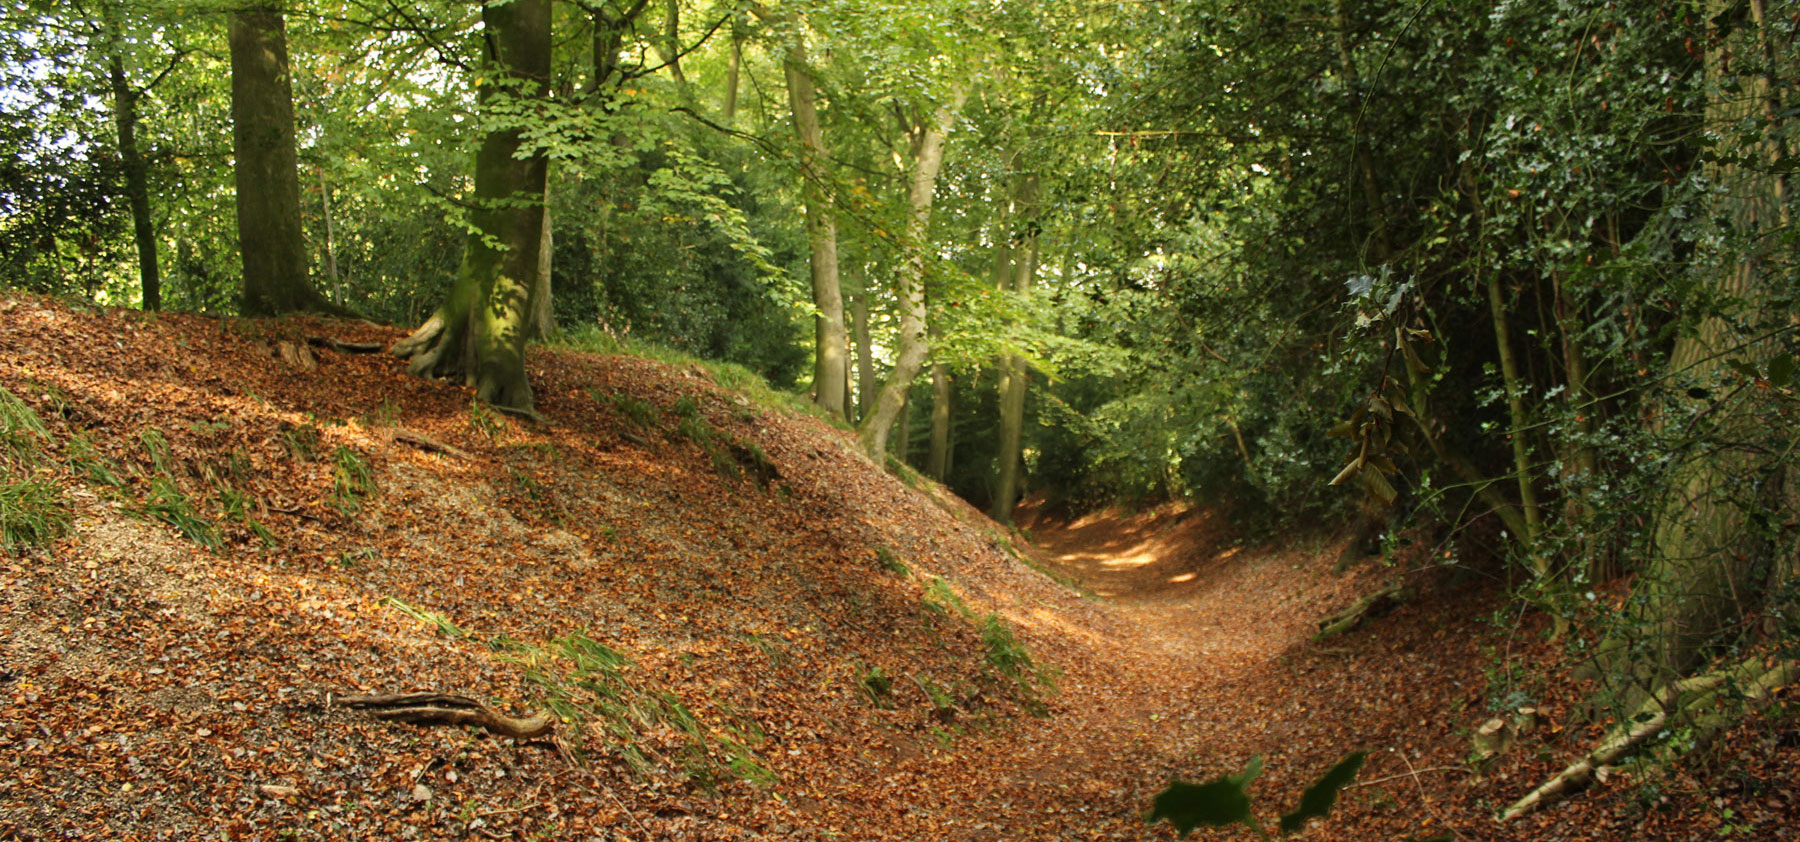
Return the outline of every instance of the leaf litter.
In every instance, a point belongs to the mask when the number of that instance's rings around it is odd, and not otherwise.
[[[545,424],[516,421],[471,404],[468,389],[414,379],[390,356],[317,351],[317,371],[291,369],[272,350],[305,334],[388,344],[401,333],[361,323],[301,318],[264,322],[72,309],[42,298],[0,297],[0,383],[34,409],[52,435],[37,470],[54,472],[76,514],[73,530],[47,548],[8,556],[0,567],[0,838],[287,839],[1099,840],[1172,838],[1144,821],[1154,795],[1172,779],[1202,780],[1268,758],[1254,789],[1292,803],[1317,773],[1350,750],[1369,750],[1368,766],[1306,839],[1519,839],[1718,838],[1722,827],[1793,839],[1794,725],[1735,734],[1719,744],[1739,756],[1735,790],[1683,773],[1604,790],[1509,826],[1492,822],[1493,807],[1542,778],[1582,744],[1581,726],[1558,729],[1475,776],[1464,764],[1469,730],[1485,716],[1490,648],[1531,635],[1487,621],[1501,606],[1491,585],[1439,574],[1420,597],[1348,636],[1312,643],[1313,620],[1379,586],[1380,570],[1333,575],[1330,541],[1239,544],[1221,512],[1172,508],[1059,522],[1024,509],[1034,545],[1008,536],[936,487],[915,490],[869,465],[847,434],[801,414],[746,404],[694,368],[539,348],[530,366]],[[519,743],[475,729],[385,723],[333,704],[334,696],[419,691],[467,695],[516,715],[547,708],[560,716],[555,739]],[[1545,646],[1520,642],[1514,659],[1554,660]],[[1539,706],[1572,708],[1575,696],[1546,689]],[[1648,783],[1673,796],[1643,804]]]

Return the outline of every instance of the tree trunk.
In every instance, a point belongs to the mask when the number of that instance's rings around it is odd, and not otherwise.
[[[1580,303],[1564,288],[1560,274],[1553,274],[1557,307],[1557,327],[1561,335],[1568,404],[1574,416],[1573,436],[1576,440],[1567,446],[1563,461],[1563,479],[1566,498],[1563,515],[1573,524],[1584,524],[1593,516],[1593,508],[1588,501],[1587,481],[1599,473],[1599,457],[1593,442],[1597,406],[1589,390],[1587,361],[1580,340],[1585,324]],[[1587,563],[1587,578],[1590,583],[1606,582],[1619,575],[1610,548],[1599,546],[1585,533],[1581,540],[1582,554]]]
[[[321,193],[321,207],[325,236],[324,251],[331,301],[342,306],[344,297],[339,271],[335,259],[335,231],[328,185],[322,169],[319,174],[319,185]]]
[[[552,217],[549,202],[549,189],[548,170],[546,170],[541,229],[538,251],[538,260],[532,297],[532,308],[530,338],[541,340],[554,336],[558,328],[554,315],[552,291],[553,248]]]
[[[724,123],[729,126],[735,122],[740,86],[743,44],[743,34],[737,20],[733,20],[726,78],[726,87],[723,108]]]
[[[859,270],[853,270],[858,280],[857,292],[854,298],[854,325],[857,350],[857,404],[859,421],[870,412],[876,391],[873,352],[869,319],[869,292],[866,279]]]
[[[283,17],[277,6],[265,6],[232,12],[229,16],[229,43],[232,71],[232,111],[238,222],[243,270],[242,312],[251,317],[306,310],[343,312],[330,304],[311,286],[301,223],[297,160],[289,65]]]
[[[927,316],[924,283],[927,238],[936,182],[942,166],[945,146],[955,118],[966,96],[966,90],[958,85],[947,102],[935,110],[930,122],[917,134],[916,153],[911,170],[908,195],[909,216],[903,250],[903,259],[896,278],[896,299],[900,309],[899,350],[892,374],[877,396],[875,410],[866,417],[857,431],[865,452],[879,462],[885,452],[889,431],[899,414],[912,381],[917,376],[930,351],[926,336]]]
[[[1684,389],[1677,399],[1697,416],[1712,416],[1717,428],[1711,437],[1719,447],[1691,447],[1671,475],[1654,532],[1654,549],[1632,601],[1636,627],[1623,633],[1643,635],[1635,652],[1622,634],[1603,643],[1603,660],[1628,651],[1633,675],[1649,686],[1660,686],[1692,669],[1722,632],[1757,606],[1771,577],[1756,575],[1761,557],[1749,522],[1750,508],[1771,505],[1789,510],[1775,513],[1774,522],[1792,518],[1791,502],[1780,497],[1781,454],[1746,445],[1763,432],[1754,411],[1765,397],[1752,387],[1733,400],[1729,360],[1762,367],[1778,348],[1757,333],[1756,317],[1766,313],[1771,283],[1782,277],[1783,255],[1768,232],[1787,226],[1785,186],[1777,172],[1779,125],[1771,125],[1762,141],[1743,151],[1762,160],[1748,168],[1731,155],[1721,155],[1708,165],[1709,182],[1716,186],[1716,213],[1743,250],[1716,255],[1712,291],[1730,309],[1706,317],[1694,333],[1678,337],[1668,364]],[[1706,71],[1708,94],[1707,123],[1731,137],[1744,123],[1770,119],[1772,90],[1767,77],[1753,68],[1767,60],[1762,47],[1763,3],[1751,2],[1751,21],[1732,32],[1709,32]],[[1737,5],[1729,0],[1710,0],[1705,18],[1716,23],[1729,22]]]
[[[1372,229],[1368,240],[1375,263],[1386,263],[1393,251],[1388,233],[1381,193],[1372,152],[1361,131],[1360,118],[1363,108],[1360,75],[1356,66],[1349,39],[1349,23],[1345,0],[1335,0],[1333,11],[1335,40],[1340,66],[1339,71],[1343,78],[1348,99],[1347,106],[1356,121],[1352,126],[1353,156],[1357,168],[1366,211]]]
[[[951,428],[953,395],[952,384],[948,366],[940,362],[931,365],[932,389],[932,400],[926,474],[937,482],[944,482],[950,469]]]
[[[125,74],[119,44],[112,44],[108,58],[108,75],[113,97],[113,107],[120,157],[126,181],[127,198],[132,220],[141,284],[143,310],[156,311],[161,309],[161,281],[147,176],[148,167],[138,147],[136,139],[139,93],[132,88]]]
[[[897,435],[892,450],[897,461],[902,465],[909,464],[911,439],[911,417],[910,396],[903,394]]]
[[[1029,372],[1024,357],[1009,353],[1003,363],[1007,370],[1000,402],[1000,438],[997,489],[989,514],[998,523],[1010,525],[1014,506],[1019,495],[1023,437],[1023,416]],[[1014,203],[1026,221],[1020,228],[1026,232],[1015,249],[1012,292],[1022,297],[1028,295],[1034,280],[1038,255],[1038,242],[1032,228],[1038,181],[1034,174],[1021,180]]]
[[[790,105],[799,138],[809,244],[813,302],[818,311],[815,320],[814,402],[836,416],[845,417],[847,357],[842,297],[839,274],[836,226],[824,160],[826,154],[816,108],[816,93],[808,69],[803,37],[797,36],[784,63]]]
[[[680,63],[681,54],[680,33],[680,0],[666,0],[662,51],[664,62],[668,65],[672,78],[679,83],[685,83],[686,79]]]
[[[460,381],[474,387],[477,398],[502,409],[532,415],[532,394],[523,363],[542,248],[547,161],[541,153],[519,156],[524,143],[518,130],[488,132],[476,157],[475,202],[461,266],[449,298],[418,330],[394,347],[393,353],[410,359],[409,368],[416,374]],[[524,96],[541,96],[550,76],[551,20],[549,0],[514,0],[504,5],[483,6],[485,60],[495,72],[525,80]],[[495,85],[485,85],[479,94],[482,105],[489,105],[497,93]]]

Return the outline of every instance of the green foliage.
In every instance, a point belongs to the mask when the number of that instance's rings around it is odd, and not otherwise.
[[[956,593],[947,581],[940,577],[934,577],[926,586],[923,598],[923,606],[939,615],[953,613],[967,620],[974,620],[976,616],[960,595]]]
[[[322,442],[322,432],[318,427],[310,423],[294,426],[284,422],[279,433],[279,437],[290,458],[301,462],[310,461],[317,452]]]
[[[1253,814],[1246,787],[1262,773],[1262,757],[1258,755],[1253,757],[1244,770],[1237,774],[1223,776],[1205,784],[1198,785],[1175,781],[1155,798],[1150,821],[1169,821],[1181,836],[1185,836],[1200,826],[1222,827],[1238,823],[1249,825],[1260,837],[1267,838]]]
[[[857,677],[857,688],[875,708],[890,710],[896,707],[893,690],[894,678],[878,665],[866,665],[859,663],[854,666]]]
[[[495,441],[506,428],[506,421],[498,412],[478,399],[473,399],[470,404],[468,415],[468,424],[473,431],[490,441]]]
[[[615,392],[604,396],[594,393],[593,397],[598,401],[610,405],[635,426],[648,430],[657,428],[661,422],[661,411],[653,402],[622,392]]]
[[[1026,647],[1016,639],[1011,629],[996,612],[987,616],[982,623],[981,634],[988,666],[1011,681],[1025,701],[1026,707],[1034,713],[1042,715],[1048,712],[1041,699],[1044,694],[1054,692],[1057,672],[1054,668],[1036,663]]]
[[[152,427],[140,431],[138,438],[145,455],[149,459],[154,474],[168,476],[171,472],[171,451],[167,440],[159,429]]]
[[[892,548],[885,545],[880,545],[875,548],[876,559],[883,569],[902,577],[910,576],[911,569]]]
[[[604,749],[644,775],[659,769],[676,772],[709,790],[724,780],[739,779],[760,786],[772,786],[778,778],[756,756],[754,747],[765,739],[762,730],[750,718],[733,713],[726,722],[707,725],[679,698],[667,690],[645,686],[632,673],[636,663],[625,653],[577,631],[538,646],[502,634],[480,641],[498,661],[521,668],[523,678],[537,690],[539,702],[563,723],[572,726],[575,736],[566,744],[577,758],[585,757],[586,736],[598,737]],[[390,595],[383,602],[452,640],[473,641],[481,639],[439,612],[422,609]]]
[[[452,622],[446,615],[414,606],[396,597],[390,596],[383,599],[383,603],[424,624],[432,627],[443,637],[455,640],[473,639],[473,634]]]
[[[271,531],[255,517],[256,501],[248,494],[221,482],[217,488],[217,501],[226,521],[238,523],[248,531],[265,547],[274,547],[278,543]]]
[[[1367,751],[1356,751],[1346,756],[1324,774],[1303,793],[1300,804],[1291,812],[1283,815],[1280,820],[1280,828],[1283,835],[1303,829],[1309,819],[1326,817],[1336,802],[1339,792],[1352,781],[1366,760]]]
[[[1149,821],[1167,821],[1184,837],[1200,826],[1223,827],[1242,822],[1263,840],[1272,838],[1256,817],[1247,788],[1263,771],[1262,757],[1253,757],[1242,772],[1222,776],[1203,784],[1191,784],[1176,780],[1156,796]],[[1285,835],[1301,830],[1309,819],[1326,817],[1335,803],[1339,792],[1353,780],[1366,758],[1366,752],[1358,751],[1345,756],[1305,791],[1298,807],[1281,817],[1278,833]]]
[[[73,522],[73,515],[58,486],[46,481],[26,479],[14,482],[0,483],[0,544],[10,554],[47,546],[68,531]]]

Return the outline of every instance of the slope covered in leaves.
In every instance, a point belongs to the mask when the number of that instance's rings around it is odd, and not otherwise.
[[[1624,788],[1501,829],[1490,810],[1567,759],[1586,735],[1545,731],[1478,779],[1461,762],[1494,683],[1491,652],[1513,638],[1489,621],[1491,588],[1439,576],[1413,601],[1344,638],[1312,643],[1313,621],[1381,584],[1382,569],[1334,575],[1335,546],[1240,546],[1218,513],[1160,512],[1031,525],[1042,552],[1015,543],[933,485],[910,488],[858,456],[848,433],[722,389],[705,369],[553,350],[535,351],[532,374],[544,423],[505,418],[471,405],[466,389],[414,379],[387,355],[297,350],[309,336],[380,345],[397,331],[348,322],[255,322],[73,310],[38,298],[0,298],[0,384],[43,430],[7,433],[6,477],[54,486],[73,521],[49,546],[10,550],[0,570],[0,838],[1055,840],[1169,838],[1142,823],[1152,797],[1172,775],[1197,781],[1269,756],[1254,792],[1287,802],[1344,750],[1371,749],[1369,767],[1311,839],[1684,837],[1718,832],[1724,805],[1749,829],[1777,829],[1792,812],[1792,730],[1761,734],[1733,792],[1693,790],[1644,805]],[[341,704],[344,695],[428,691],[465,695],[515,713],[547,709],[559,716],[554,738],[517,742],[477,730],[381,722]]]

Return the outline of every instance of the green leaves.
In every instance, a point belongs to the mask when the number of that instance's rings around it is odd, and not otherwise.
[[[1243,773],[1226,775],[1205,784],[1197,785],[1176,781],[1156,797],[1150,817],[1151,821],[1167,820],[1184,836],[1201,825],[1221,827],[1240,822],[1254,824],[1250,799],[1244,788],[1262,772],[1262,756],[1253,756]]]
[[[1222,827],[1237,823],[1245,824],[1262,839],[1271,838],[1254,815],[1246,786],[1260,775],[1263,767],[1262,756],[1253,756],[1243,771],[1235,775],[1227,775],[1199,785],[1176,781],[1156,796],[1149,821],[1167,820],[1184,836],[1201,826]],[[1356,751],[1344,757],[1303,793],[1300,804],[1280,819],[1280,834],[1287,834],[1301,829],[1309,819],[1326,817],[1334,805],[1339,792],[1354,779],[1367,757],[1367,751]]]
[[[1281,817],[1280,826],[1282,834],[1290,833],[1302,828],[1308,819],[1326,817],[1335,803],[1339,791],[1353,779],[1366,760],[1367,751],[1356,751],[1348,755],[1328,771],[1303,793],[1301,802],[1295,810]]]

